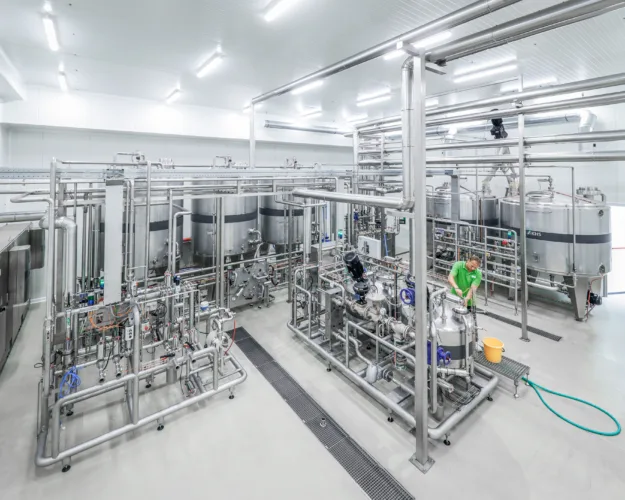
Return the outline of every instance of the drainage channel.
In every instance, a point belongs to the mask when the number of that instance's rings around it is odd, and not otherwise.
[[[235,343],[321,443],[372,500],[415,500],[413,496],[384,468],[379,464],[348,435],[327,413],[244,328],[237,327]]]

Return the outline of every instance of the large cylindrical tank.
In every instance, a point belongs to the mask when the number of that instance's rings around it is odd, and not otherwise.
[[[557,275],[567,275],[573,273],[573,210],[571,197],[557,194],[551,191],[529,192],[526,199],[527,257],[527,267],[532,270]],[[596,276],[611,271],[611,226],[610,207],[605,203],[605,199],[594,200],[577,197],[575,209],[575,273],[580,276]],[[520,205],[518,197],[504,199],[500,200],[501,226],[518,232],[520,227]]]
[[[277,202],[274,196],[265,196],[261,198],[259,213],[263,240],[267,243],[275,245],[278,253],[283,251],[288,243],[288,235],[287,230],[288,212],[289,206]],[[293,220],[291,240],[294,246],[302,243],[304,238],[304,211],[302,208],[290,207],[292,211]],[[282,196],[277,199],[281,200]]]
[[[477,202],[474,194],[470,193],[460,193],[459,197],[460,205],[460,220],[469,223],[495,227],[499,225],[499,213],[497,199],[493,196],[489,196],[479,195]],[[427,214],[433,217],[447,219],[452,219],[451,192],[449,186],[442,186],[432,191],[428,191],[426,197],[426,202]]]
[[[169,232],[169,204],[158,205],[152,204],[150,208],[149,253],[148,267],[151,275],[162,275],[167,269],[168,262]],[[145,263],[145,249],[146,231],[145,224],[146,212],[145,197],[136,196],[135,201],[135,220],[134,231],[135,235],[134,254],[134,268],[135,276],[142,277]],[[178,260],[181,256],[183,239],[183,217],[174,218],[176,224],[175,239],[173,249]],[[105,237],[105,211],[107,207],[102,206],[100,218],[100,246],[99,253],[100,269],[104,269]],[[174,206],[173,211],[174,215],[183,210]],[[126,213],[124,209],[124,231],[126,231]],[[173,203],[179,204],[179,200]],[[123,252],[129,252],[125,248]]]
[[[257,222],[258,200],[256,196],[240,197],[230,196],[224,198],[224,256],[227,262],[234,262],[252,257],[257,246],[249,242],[257,239],[257,235],[250,234],[250,230],[255,230]],[[217,198],[194,199],[192,203],[192,236],[194,261],[196,265],[207,266],[212,266],[215,254],[219,251],[216,247],[217,241],[213,233],[215,229],[214,219],[217,207]],[[206,185],[206,181],[198,181],[197,184]]]

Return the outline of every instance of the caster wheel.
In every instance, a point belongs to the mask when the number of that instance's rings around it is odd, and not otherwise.
[[[229,395],[229,399],[231,400],[235,398],[234,394],[230,394],[232,395]]]
[[[327,372],[331,372],[333,370],[331,368],[327,368],[326,370]]]
[[[446,439],[445,441],[444,439],[444,443],[446,446],[450,446],[451,444],[451,442],[450,441]]]
[[[71,411],[66,412],[65,416],[67,417],[71,417],[74,413],[74,412],[70,410]]]
[[[63,473],[67,473],[71,469],[71,465],[65,465],[64,467],[63,465],[62,471]]]
[[[390,423],[394,422],[394,418],[393,417],[389,417],[388,416],[387,421]]]
[[[157,428],[157,431],[162,431],[164,429],[164,425],[163,424],[159,424]]]
[[[487,399],[490,403],[491,402],[493,401],[493,398],[490,396],[488,396]]]
[[[153,385],[149,384],[146,384],[146,389],[152,388],[150,387]]]

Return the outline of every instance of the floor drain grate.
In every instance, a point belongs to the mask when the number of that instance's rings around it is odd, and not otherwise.
[[[558,342],[563,339],[562,337],[528,325],[528,331],[535,334],[554,341]],[[522,326],[520,322],[511,319],[491,312],[484,312],[485,315],[492,318],[516,327],[521,328]]]
[[[372,500],[414,500],[413,496],[385,469],[381,466],[348,435],[276,361],[245,329],[238,327],[235,343],[280,395],[336,460]]]

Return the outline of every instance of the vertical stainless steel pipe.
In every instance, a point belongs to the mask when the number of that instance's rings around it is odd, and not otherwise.
[[[401,92],[402,108],[401,112],[402,130],[402,157],[403,195],[404,198],[413,198],[413,185],[412,178],[414,174],[411,170],[412,162],[412,150],[414,146],[411,139],[411,118],[413,111],[413,91],[412,87],[413,83],[413,62],[412,58],[408,58],[402,66],[402,83]]]
[[[414,407],[416,424],[415,428],[416,446],[411,462],[424,473],[434,464],[428,453],[428,420],[427,331],[427,301],[426,297],[427,277],[426,198],[424,194],[426,190],[426,143],[425,100],[426,96],[425,79],[425,57],[413,57],[412,106],[409,114],[410,132],[410,171],[412,175],[412,191],[414,223],[411,245],[411,268],[415,283],[415,312],[414,317],[415,339],[415,386]]]
[[[255,122],[255,104],[252,103],[250,106],[250,132],[249,136],[250,148],[250,154],[249,161],[251,170],[256,168],[256,145]]]
[[[145,267],[144,272],[144,287],[147,291],[148,286],[149,272],[150,244],[150,234],[151,212],[151,179],[152,163],[147,161],[146,166],[146,204],[145,227],[144,258],[144,263]],[[135,413],[138,413],[136,406],[135,408]]]
[[[519,191],[520,235],[520,256],[521,278],[521,313],[522,335],[521,339],[527,342],[529,341],[528,330],[528,318],[527,314],[528,296],[527,273],[527,237],[526,214],[526,188],[525,145],[524,141],[525,125],[525,114],[518,114],[518,126],[519,140],[518,144],[519,182]]]

